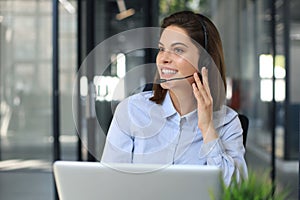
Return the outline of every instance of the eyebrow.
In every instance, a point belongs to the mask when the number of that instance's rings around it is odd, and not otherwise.
[[[189,46],[185,44],[180,42],[176,42],[176,43],[171,44],[171,47],[178,45],[182,45],[188,48],[189,48]],[[160,42],[159,41],[159,45],[165,46],[164,45],[164,44]]]

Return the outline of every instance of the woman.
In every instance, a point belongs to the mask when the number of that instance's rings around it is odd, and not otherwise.
[[[161,33],[158,46],[159,50],[156,60],[158,75],[157,82],[160,84],[154,84],[153,91],[143,92],[132,96],[126,99],[119,104],[114,115],[108,134],[101,162],[112,162],[166,164],[216,165],[222,169],[225,183],[229,184],[231,178],[234,174],[238,177],[247,175],[247,168],[244,158],[245,151],[242,140],[242,129],[237,113],[225,105],[225,67],[221,40],[218,31],[212,22],[205,16],[188,11],[182,11],[171,15],[163,20]]]

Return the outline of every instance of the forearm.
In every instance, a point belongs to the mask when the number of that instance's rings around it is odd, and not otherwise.
[[[201,148],[200,155],[201,157],[205,157],[207,161],[207,165],[211,165],[218,166],[222,171],[224,180],[227,185],[230,183],[231,179],[235,174],[236,178],[240,179],[240,177],[247,177],[247,167],[244,158],[245,148],[241,145],[236,145],[239,143],[231,144],[228,143],[224,146],[220,138],[215,140],[210,142],[206,144],[203,144],[203,147]],[[234,149],[231,148],[234,147]],[[228,147],[230,148],[225,148]]]

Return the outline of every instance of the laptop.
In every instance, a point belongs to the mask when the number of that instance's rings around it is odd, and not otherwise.
[[[221,170],[214,166],[184,165],[160,165],[138,164],[106,164],[98,162],[57,161],[53,165],[54,175],[58,193],[60,200],[149,200],[210,200],[213,192],[215,199],[220,199],[221,185]]]

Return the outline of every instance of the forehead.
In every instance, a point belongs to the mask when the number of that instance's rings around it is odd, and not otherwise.
[[[183,43],[190,46],[191,45],[193,45],[192,40],[184,29],[177,26],[167,26],[163,31],[160,38],[160,43],[166,45],[179,42]]]

